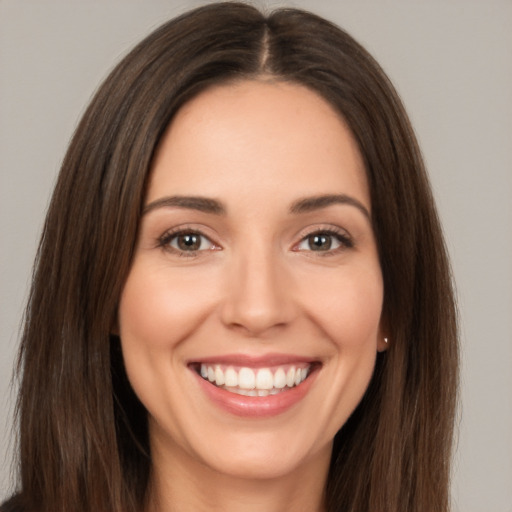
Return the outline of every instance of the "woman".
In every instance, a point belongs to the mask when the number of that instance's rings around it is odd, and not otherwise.
[[[457,373],[457,344],[455,312],[448,261],[430,190],[414,135],[396,93],[375,61],[343,31],[316,16],[296,10],[279,10],[266,17],[247,4],[227,3],[202,7],[166,24],[140,43],[113,71],[93,99],[70,144],[50,206],[37,259],[20,354],[21,383],[18,408],[20,427],[20,491],[2,509],[23,511],[92,510],[137,511],[190,510],[447,511],[449,501],[448,484]]]

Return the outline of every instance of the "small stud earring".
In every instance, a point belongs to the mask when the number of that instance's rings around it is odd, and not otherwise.
[[[388,338],[386,337],[384,337],[384,341],[387,345],[388,343]]]

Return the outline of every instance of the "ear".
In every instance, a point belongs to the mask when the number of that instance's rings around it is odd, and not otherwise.
[[[388,349],[390,341],[388,336],[379,336],[379,338],[377,341],[377,351],[381,353],[386,351]]]
[[[377,351],[381,353],[386,351],[389,347],[390,343],[391,343],[390,332],[387,322],[383,317],[381,320],[380,327],[378,332],[377,347]]]

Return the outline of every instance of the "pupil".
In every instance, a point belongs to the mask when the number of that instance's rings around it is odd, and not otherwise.
[[[309,237],[310,247],[314,250],[329,250],[331,246],[331,240],[330,236],[322,235],[313,235]]]
[[[192,234],[186,234],[188,235],[183,235],[178,238],[178,246],[183,250],[195,250],[199,249],[200,244],[200,240],[198,235]]]

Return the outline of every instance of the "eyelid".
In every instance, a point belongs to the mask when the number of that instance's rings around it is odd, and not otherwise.
[[[180,256],[191,257],[196,257],[205,252],[220,250],[223,248],[216,241],[212,240],[212,237],[204,233],[204,231],[196,227],[188,225],[180,225],[166,231],[156,240],[156,246],[162,249]],[[171,241],[181,235],[185,235],[187,234],[191,234],[199,236],[207,240],[210,244],[208,248],[195,250],[185,251],[181,250],[170,245]]]
[[[292,250],[298,252],[306,252],[317,253],[318,256],[328,256],[344,250],[353,248],[355,244],[353,238],[347,230],[331,224],[327,224],[325,225],[320,225],[310,226],[301,231],[298,236],[301,239],[293,245]],[[339,241],[341,245],[340,247],[323,251],[317,251],[301,249],[297,247],[304,242],[309,237],[317,234],[322,234],[334,237]]]
[[[300,231],[297,236],[299,240],[293,244],[291,250],[297,252],[304,252],[317,253],[316,256],[325,256],[334,254],[354,247],[354,240],[347,230],[338,226],[330,224],[317,224],[305,228]],[[221,250],[224,248],[210,235],[205,233],[205,230],[194,225],[184,224],[166,230],[156,241],[156,247],[171,252],[180,256],[196,257],[203,253]],[[336,238],[341,245],[333,249],[321,250],[317,251],[297,248],[309,237],[318,234],[322,234]],[[170,245],[171,241],[180,235],[186,234],[194,234],[206,239],[209,243],[209,248],[192,250],[188,251],[179,249]]]

